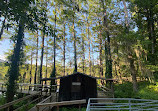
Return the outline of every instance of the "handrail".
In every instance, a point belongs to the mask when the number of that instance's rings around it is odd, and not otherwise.
[[[39,108],[42,107],[50,107],[51,106],[52,107],[57,106],[57,107],[61,106],[70,105],[81,104],[85,104],[86,102],[86,101],[84,98],[83,100],[79,100],[69,101],[55,102],[49,103],[41,103],[36,105],[37,109],[37,111],[39,111]]]
[[[0,110],[6,108],[7,108],[13,105],[22,101],[30,98],[36,95],[40,94],[40,92],[36,93],[32,95],[29,95],[25,97],[15,100],[0,106]]]
[[[50,99],[51,99],[52,95],[51,95],[39,103],[37,104],[41,104]]]
[[[33,103],[37,101],[38,100],[42,99],[44,96],[40,96],[42,97],[37,98],[30,102],[24,105],[23,105],[20,107],[12,111],[18,111],[24,107],[28,106],[28,105]],[[26,109],[25,108],[25,110],[26,110]]]
[[[103,111],[108,110],[130,110],[128,111],[137,110],[144,110],[142,111],[146,110],[150,111],[152,110],[157,111],[158,109],[158,100],[153,100],[143,99],[127,98],[89,98],[86,111],[92,111],[90,110],[94,111],[92,110],[98,111],[105,110]],[[119,102],[120,100],[121,102],[120,104]],[[116,100],[117,102],[115,102]]]
[[[110,89],[102,85],[98,84],[97,83],[98,86],[104,88],[106,90],[110,91]]]

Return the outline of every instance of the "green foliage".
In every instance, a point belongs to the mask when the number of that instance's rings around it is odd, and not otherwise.
[[[0,106],[6,103],[6,99],[4,94],[0,94]]]
[[[79,109],[80,108],[75,108],[71,107],[73,108],[69,108],[63,107],[65,108],[60,108],[59,111],[79,111]],[[86,108],[81,108],[81,110],[80,111],[86,111]]]
[[[133,98],[148,99],[152,99],[157,100],[158,98],[158,85],[156,84],[151,83],[147,81],[142,81],[144,82],[138,82],[138,87],[139,89],[137,93],[134,93],[132,89],[132,83],[130,82],[124,82],[121,84],[115,84],[114,89],[115,97],[120,98]]]
[[[6,77],[8,69],[8,66],[5,65],[5,63],[0,63],[0,80],[3,80],[3,83],[6,79],[5,75]]]
[[[134,97],[134,93],[132,89],[132,83],[130,82],[124,82],[121,84],[115,84],[114,89],[114,93],[115,97],[120,98],[130,98]]]

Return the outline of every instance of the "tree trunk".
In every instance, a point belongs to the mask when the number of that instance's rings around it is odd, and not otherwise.
[[[26,75],[29,69],[29,65],[27,63],[25,67],[26,71],[25,69],[22,79],[22,83],[25,83],[26,77]]]
[[[63,45],[64,49],[63,53],[64,61],[64,77],[65,75],[65,67],[66,55],[65,56],[66,50],[66,42],[65,38],[66,40],[65,35],[65,22],[64,25],[64,32]]]
[[[93,48],[94,50],[94,45],[92,43],[93,43],[91,38],[91,44],[92,48],[91,47],[92,51],[91,49],[92,61],[92,63],[91,61],[92,65],[92,69],[93,75],[95,78],[95,71],[94,58],[94,53]]]
[[[99,69],[100,67],[100,76],[103,77],[103,66],[102,55],[103,57],[102,52],[102,38],[100,30],[99,33],[99,60],[100,64]]]
[[[6,18],[4,18],[2,25],[2,27],[0,33],[0,40],[1,38],[2,37],[5,24]]]
[[[108,26],[107,16],[106,7],[104,6],[104,2],[105,1],[101,0],[103,8],[103,15],[104,15],[103,19],[104,17],[103,22],[104,29],[106,33],[107,40],[107,42],[105,38],[105,56],[106,58],[105,57],[106,61],[106,75],[105,73],[106,78],[112,78],[112,61],[111,57],[110,44],[110,39],[109,35]]]
[[[136,72],[134,64],[134,59],[132,58],[128,58],[128,60],[130,64],[130,69],[132,77],[133,87],[133,91],[137,92],[136,91],[138,90],[137,85]]]
[[[125,0],[123,0],[124,9],[125,15],[125,28],[126,28],[125,32],[128,33],[129,31],[128,18],[128,14],[126,5]]]
[[[103,0],[101,0],[103,9],[103,16],[104,14],[103,19],[103,26],[106,33],[107,42],[105,38],[105,54],[106,64],[106,68],[105,77],[108,78],[112,78],[112,62],[110,48],[110,40],[108,28],[107,14],[105,4]],[[112,89],[113,85],[112,87],[112,81],[106,81],[106,86],[111,89]]]
[[[51,77],[55,77],[56,75],[56,8],[55,10],[55,22],[54,35],[54,59],[53,70],[51,76]],[[55,85],[55,80],[52,80],[51,83],[51,85]]]
[[[31,85],[32,73],[32,66],[33,58],[32,60],[33,52],[32,50],[31,53],[31,63],[30,76],[30,83]]]
[[[38,31],[37,33],[36,36],[37,34],[36,39],[36,48],[37,46],[36,55],[36,64],[35,73],[34,80],[34,84],[36,84],[37,74],[38,62],[38,41],[39,43],[38,38]]]
[[[90,44],[91,42],[89,34],[89,28],[88,17],[87,19],[87,26],[88,32],[87,33],[88,39],[88,43],[89,55],[89,70],[91,76],[91,45]]]
[[[128,56],[127,58],[129,62],[130,66],[130,70],[132,77],[133,87],[133,91],[135,91],[136,93],[137,89],[137,83],[136,74],[136,70],[134,64],[134,59],[132,57],[131,51],[132,53],[131,47],[127,46]],[[125,17],[125,26],[126,30],[125,31],[127,35],[129,32],[128,18],[127,8],[126,5],[125,0],[123,0],[124,7]]]
[[[151,5],[147,11],[147,19],[148,25],[147,23],[148,31],[149,39],[151,42],[151,44],[149,44],[148,49],[149,50],[148,59],[152,64],[153,65],[155,65],[155,61],[156,57],[155,56],[155,50],[156,52],[155,48],[156,44],[156,39],[154,27],[154,26],[153,11]]]
[[[16,91],[16,85],[18,78],[19,74],[19,70],[20,60],[21,56],[20,56],[23,50],[22,46],[23,46],[24,30],[24,25],[22,21],[20,21],[19,26],[17,37],[17,41],[14,48],[13,55],[11,57],[11,62],[8,72],[9,76],[7,86],[7,102],[9,102],[13,101],[14,95]],[[11,108],[10,111],[12,111],[13,110],[11,106]]]
[[[47,70],[48,58],[48,41],[47,41],[46,54],[46,68],[45,72],[46,70],[45,74],[45,78],[47,78]],[[47,84],[47,81],[45,81],[45,84]]]
[[[39,81],[41,85],[42,73],[43,62],[44,50],[44,44],[45,32],[43,32],[42,39],[42,43],[41,48],[42,46],[41,55],[41,62],[39,72],[40,70],[40,79],[39,77],[40,80]]]
[[[74,43],[74,64],[75,68],[74,69],[74,73],[77,72],[77,57],[76,44],[76,40],[75,29],[75,25],[74,20],[75,18],[73,14],[73,29]],[[74,7],[73,10],[74,12]]]
[[[100,77],[103,77],[103,66],[102,55],[103,57],[102,52],[102,38],[100,30],[99,33],[99,57],[100,67],[99,65],[100,71]],[[102,86],[104,83],[101,79]]]
[[[85,42],[84,37],[82,34],[82,72],[85,73],[85,48],[84,43],[85,45],[84,40]],[[82,32],[83,34],[83,29]]]
[[[4,29],[7,16],[8,12],[8,5],[6,8],[6,11],[3,22],[2,23],[2,27],[0,33],[0,40],[3,34]],[[7,5],[8,4],[7,0],[6,1]]]

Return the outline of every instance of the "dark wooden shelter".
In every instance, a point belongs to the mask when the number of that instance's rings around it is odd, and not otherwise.
[[[78,73],[76,73],[66,76],[60,78],[60,82],[59,95],[59,101],[65,101],[74,100],[87,99],[88,101],[88,98],[96,98],[97,96],[97,87],[96,78],[93,77],[82,73],[76,72]]]

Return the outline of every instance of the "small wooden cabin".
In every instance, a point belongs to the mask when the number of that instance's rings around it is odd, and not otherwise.
[[[59,101],[63,101],[76,100],[84,99],[88,100],[90,98],[96,98],[97,96],[97,87],[96,78],[93,77],[82,73],[76,72],[78,73],[76,73],[66,76],[60,78],[60,82],[59,95]]]

